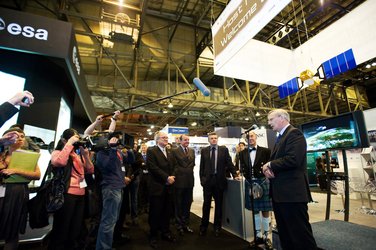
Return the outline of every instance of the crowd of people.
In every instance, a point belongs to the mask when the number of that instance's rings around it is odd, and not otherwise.
[[[148,213],[149,235],[149,243],[152,248],[158,248],[159,239],[171,242],[177,241],[171,222],[179,235],[193,234],[195,230],[190,224],[190,212],[193,199],[194,175],[196,156],[194,150],[189,147],[190,135],[182,134],[174,144],[169,144],[167,134],[161,130],[154,134],[155,146],[149,147],[144,143],[130,147],[121,144],[121,135],[115,132],[116,124],[120,111],[115,111],[108,129],[105,134],[105,145],[92,151],[79,143],[81,136],[74,128],[66,128],[51,155],[50,163],[54,171],[62,171],[66,188],[62,207],[55,212],[48,249],[81,249],[91,247],[97,249],[112,249],[114,241],[128,242],[131,238],[125,233],[126,215],[130,214],[131,225],[137,226],[139,213]],[[271,210],[274,212],[283,249],[317,249],[309,221],[307,203],[312,200],[308,185],[306,159],[306,142],[302,133],[291,125],[289,115],[285,110],[277,109],[269,113],[268,122],[272,129],[280,134],[273,149],[257,146],[257,134],[251,130],[247,135],[248,142],[239,142],[239,150],[233,163],[227,147],[218,145],[218,135],[214,132],[208,134],[208,146],[202,149],[199,170],[199,177],[203,192],[202,218],[198,233],[201,237],[205,237],[209,226],[209,221],[212,199],[215,204],[213,230],[216,237],[220,236],[222,227],[222,216],[223,196],[229,176],[239,181],[244,176],[246,186],[251,192],[245,192],[246,208],[253,211],[255,226],[255,238],[249,246],[256,250],[260,244],[267,249],[272,249],[269,232]],[[13,152],[24,147],[26,134],[17,126],[7,130],[0,140],[0,145],[3,149],[0,156],[0,238],[5,240],[4,249],[17,249],[19,234],[25,232],[27,217],[27,204],[29,197],[28,182],[16,183],[7,183],[6,178],[10,175],[20,175],[29,181],[40,179],[41,175],[38,165],[32,172],[8,168]],[[16,105],[28,107],[34,103],[34,97],[30,92],[24,90],[0,106],[0,126],[17,112]],[[88,204],[92,200],[86,198],[91,191],[97,195],[96,210],[90,216],[93,225],[90,229],[85,221]],[[85,130],[84,136],[97,134],[96,128],[101,125],[104,116],[100,116]],[[90,234],[94,235],[94,241],[90,242],[82,240]],[[82,232],[86,232],[86,236],[82,237]]]

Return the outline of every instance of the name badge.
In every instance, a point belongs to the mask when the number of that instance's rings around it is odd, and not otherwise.
[[[121,169],[123,173],[124,172],[126,171],[124,166],[123,165]]]
[[[87,187],[87,184],[85,179],[83,179],[80,183],[80,185],[79,183],[80,188],[84,188]]]
[[[5,195],[6,187],[2,185],[0,185],[0,198],[5,197]]]

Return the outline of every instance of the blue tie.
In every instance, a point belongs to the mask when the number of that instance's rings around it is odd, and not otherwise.
[[[276,140],[276,144],[279,142],[282,136],[283,135],[279,134]]]

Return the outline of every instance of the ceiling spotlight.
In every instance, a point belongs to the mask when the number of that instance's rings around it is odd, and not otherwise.
[[[376,66],[376,62],[374,62],[370,65],[373,67],[375,67]]]
[[[248,121],[249,119],[249,117],[245,117],[244,120]]]
[[[368,69],[371,68],[371,64],[368,64],[364,67]]]
[[[153,128],[156,126],[152,125],[150,127],[151,129],[155,129]]]
[[[150,127],[148,130],[147,128],[147,132],[150,132],[151,131]]]
[[[150,132],[148,132],[149,135],[153,135],[152,134],[151,130]]]
[[[169,101],[168,108],[173,108],[173,104],[170,102]]]
[[[260,115],[260,113],[258,112],[256,112],[255,116],[259,117]]]
[[[197,122],[193,122],[192,121],[191,126],[197,126]]]
[[[165,114],[169,112],[168,111],[164,109],[162,112]]]

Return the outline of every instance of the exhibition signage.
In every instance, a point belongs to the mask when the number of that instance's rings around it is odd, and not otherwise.
[[[23,12],[20,12],[4,8],[0,8],[0,48],[18,51],[62,58],[66,58],[69,43],[71,38],[69,34],[73,31],[71,23],[56,20]]]
[[[168,130],[168,134],[172,134],[172,136],[182,135],[183,134],[188,134],[189,132],[189,131],[187,127],[169,127]]]
[[[90,120],[95,120],[96,114],[87,86],[85,77],[82,73],[81,62],[78,51],[73,26],[71,23],[22,12],[16,11],[10,9],[0,8],[0,49],[4,49],[9,50],[63,59],[72,79],[82,103]]]
[[[221,68],[226,61],[230,58],[253,37],[288,4],[291,0],[232,0],[226,7],[212,27],[212,34],[214,46],[214,53],[215,57],[214,62],[214,66],[215,70]]]
[[[376,15],[373,13],[376,8],[376,1],[366,1],[329,26],[294,50],[284,48],[271,44],[253,39],[250,39],[251,35],[242,40],[245,28],[236,34],[221,52],[218,56],[215,53],[214,64],[214,73],[217,75],[271,85],[278,86],[289,80],[299,76],[302,71],[309,70],[315,72],[318,67],[324,62],[351,48],[353,53],[354,61],[350,61],[349,69],[353,66],[355,61],[357,65],[376,57],[376,51],[372,42],[376,40],[376,32],[370,32],[376,25]],[[335,74],[338,68],[342,73],[343,65],[331,72],[333,68],[332,66],[324,68],[327,72],[326,77],[330,77]],[[219,28],[213,26],[213,38]],[[268,10],[265,3],[260,13],[265,9]],[[229,6],[234,2],[240,3],[238,1],[231,1]],[[222,26],[225,20],[221,20]],[[234,6],[231,13],[236,9]],[[230,16],[228,12],[226,17]],[[343,58],[338,58],[342,61]]]

